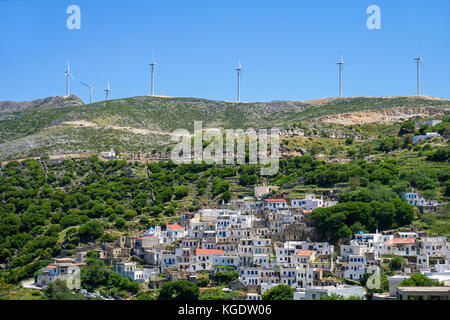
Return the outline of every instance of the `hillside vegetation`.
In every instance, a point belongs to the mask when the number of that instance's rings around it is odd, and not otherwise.
[[[276,101],[265,103],[237,103],[188,98],[138,97],[100,102],[86,105],[77,96],[48,98],[26,103],[0,102],[0,160],[4,160],[54,154],[95,153],[108,150],[113,147],[120,152],[134,152],[144,149],[153,149],[169,143],[169,133],[178,128],[193,130],[194,121],[203,121],[203,128],[259,128],[284,127],[298,122],[339,115],[347,115],[355,112],[402,108],[413,108],[413,112],[403,114],[405,118],[416,116],[439,115],[447,114],[450,107],[450,100],[424,97],[408,97],[374,98],[367,97],[326,99],[302,102],[290,101]],[[322,121],[331,122],[328,117]]]
[[[284,130],[300,130],[308,136],[283,136],[282,148],[289,151],[301,150],[302,155],[280,159],[280,170],[277,175],[266,177],[259,176],[259,167],[255,165],[222,165],[190,164],[176,165],[170,161],[151,162],[118,160],[104,161],[95,156],[77,159],[53,160],[46,156],[0,164],[0,282],[16,286],[22,281],[32,277],[55,257],[70,256],[94,243],[111,243],[120,235],[141,235],[149,226],[162,225],[175,221],[180,214],[218,205],[224,201],[253,195],[253,187],[264,183],[280,187],[271,197],[301,198],[308,194],[331,190],[340,203],[332,207],[315,210],[311,216],[315,232],[301,236],[338,244],[345,243],[353,233],[360,231],[391,230],[425,230],[428,234],[449,236],[450,207],[447,203],[439,214],[422,214],[415,208],[400,200],[399,193],[413,188],[428,199],[434,199],[445,204],[450,200],[450,147],[446,138],[440,137],[412,145],[412,135],[432,131],[449,135],[450,116],[440,118],[444,121],[434,127],[415,128],[413,120],[390,124],[367,124],[359,126],[349,126],[319,123],[294,122]],[[91,133],[84,137],[87,143],[108,143]],[[110,143],[117,143],[117,136],[111,128]],[[92,269],[103,271],[104,266],[93,263]],[[27,290],[14,291],[18,295],[30,295]],[[84,126],[83,130],[107,130]],[[130,294],[136,291],[135,287],[125,290]],[[50,129],[56,131],[68,128],[61,127]],[[342,134],[339,139],[329,137]],[[93,276],[92,286],[97,287]],[[130,138],[130,148],[135,146]],[[115,278],[110,281],[123,281]]]

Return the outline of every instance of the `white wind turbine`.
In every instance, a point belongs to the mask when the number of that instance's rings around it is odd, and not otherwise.
[[[337,61],[337,65],[339,65],[339,97],[342,97],[342,89],[343,71],[343,67],[345,63],[341,55],[341,59],[338,63]]]
[[[107,87],[104,91],[106,92],[106,100],[107,102],[109,95],[110,90],[111,92],[110,86],[110,82],[108,81]]]
[[[79,82],[84,85],[90,89],[90,104],[92,104],[92,94],[94,85],[91,85],[83,82]]]
[[[417,69],[417,95],[419,96],[421,95],[420,90],[420,66],[421,64],[424,69],[423,60],[420,54],[419,55],[419,56],[413,59],[416,61]]]
[[[239,64],[238,68],[235,69],[236,72],[237,70],[237,101],[240,102],[240,78],[242,70],[242,68],[240,60],[239,59]]]
[[[69,86],[69,80],[70,80],[69,78],[70,76],[73,80],[74,78],[72,74],[71,75],[70,66],[70,62],[68,59],[67,71],[65,72],[66,82],[66,96],[68,96],[70,95]]]
[[[154,70],[156,66],[156,62],[153,54],[153,62],[149,64],[151,67],[151,95],[154,96]]]

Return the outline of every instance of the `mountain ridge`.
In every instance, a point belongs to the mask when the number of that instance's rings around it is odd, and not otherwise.
[[[20,157],[46,155],[58,153],[100,152],[114,148],[124,151],[134,152],[145,149],[154,149],[170,143],[169,133],[177,129],[186,129],[193,132],[194,121],[203,121],[203,128],[213,128],[234,129],[283,127],[304,121],[316,121],[333,123],[333,119],[344,118],[357,113],[372,112],[366,119],[386,111],[395,113],[397,109],[403,108],[404,112],[395,118],[398,121],[409,117],[448,114],[450,110],[450,99],[423,96],[389,97],[360,97],[326,98],[307,101],[281,101],[240,103],[185,97],[160,97],[142,96],[97,102],[92,104],[84,104],[82,100],[74,95],[67,97],[52,97],[19,103],[9,101],[0,103],[0,161]],[[335,123],[346,123],[340,120]]]

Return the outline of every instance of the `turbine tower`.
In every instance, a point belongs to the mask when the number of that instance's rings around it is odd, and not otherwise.
[[[343,69],[343,65],[345,64],[341,55],[341,59],[338,63],[337,61],[337,65],[339,65],[339,97],[342,97],[342,89]]]
[[[86,83],[80,82],[80,83],[84,85],[90,89],[90,104],[92,104],[92,97],[93,85],[90,85]]]
[[[73,80],[73,77],[70,70],[70,62],[68,59],[67,71],[65,72],[66,82],[66,96],[68,97],[70,95],[69,88],[69,78],[70,76]]]
[[[237,101],[240,102],[240,77],[242,70],[241,62],[239,60],[239,64],[238,68],[235,69],[236,72],[237,70]]]
[[[110,87],[110,82],[108,81],[107,87],[104,91],[106,92],[106,100],[107,102],[109,95],[110,90],[111,92]]]
[[[151,68],[151,96],[154,96],[154,71],[156,64],[154,57],[153,58],[153,62],[150,64]]]
[[[419,55],[420,56],[413,59],[416,61],[417,67],[417,95],[420,96],[420,66],[421,64],[423,68],[423,61],[421,56]]]

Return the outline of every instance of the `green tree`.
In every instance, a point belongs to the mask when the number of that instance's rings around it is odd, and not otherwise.
[[[43,291],[44,295],[45,298],[51,300],[86,300],[86,298],[80,295],[73,293],[67,286],[66,282],[59,279],[56,279],[58,280],[49,283]]]
[[[347,137],[345,141],[345,144],[348,145],[352,145],[354,141],[354,138],[352,137]]]
[[[88,240],[95,240],[99,238],[103,235],[104,229],[104,228],[99,222],[94,220],[94,221],[87,222],[87,223],[79,228],[78,233],[80,237]]]
[[[392,270],[400,270],[404,267],[406,262],[405,259],[399,256],[394,256],[391,260],[390,266]]]
[[[8,293],[12,288],[12,284],[8,284],[5,278],[4,277],[0,277],[0,297],[1,297],[8,294]]]
[[[119,229],[123,229],[126,225],[126,220],[122,218],[117,218],[115,221],[115,227]]]
[[[232,196],[230,192],[228,191],[224,192],[221,196],[221,200],[222,200],[226,203],[228,203],[230,200]]]
[[[262,296],[262,300],[293,300],[294,291],[290,286],[281,284],[281,285],[276,286],[266,291]]]
[[[185,197],[187,196],[189,192],[189,188],[186,186],[180,186],[175,189],[175,195],[176,199],[180,199]]]
[[[158,300],[198,300],[199,296],[199,289],[197,286],[186,280],[178,280],[180,281],[169,282],[165,283],[162,287],[158,296]]]
[[[238,279],[239,275],[238,271],[217,271],[215,275],[215,280],[220,284],[228,284],[233,281],[237,279]]]
[[[408,134],[413,134],[415,131],[415,123],[412,121],[405,121],[402,125],[399,131],[398,135],[401,136]]]
[[[404,279],[399,285],[400,287],[404,286],[407,287],[411,287],[436,286],[444,286],[439,281],[433,280],[427,277],[426,275],[422,274],[413,274],[408,278]]]
[[[394,204],[395,210],[396,210],[394,219],[397,224],[397,226],[404,226],[409,224],[413,221],[414,217],[414,211],[412,206],[405,202],[399,199],[393,199],[392,202]]]
[[[200,279],[196,282],[196,285],[199,287],[207,287],[210,281],[209,276],[205,276],[207,277],[204,277]]]

